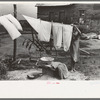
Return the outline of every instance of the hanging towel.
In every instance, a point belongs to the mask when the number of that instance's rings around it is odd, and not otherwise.
[[[52,30],[54,43],[55,48],[57,49],[61,48],[62,44],[62,24],[56,23],[52,23]]]
[[[8,19],[3,16],[1,17],[0,18],[0,24],[3,25],[8,32],[12,39],[13,40],[19,37],[20,36],[22,35],[20,33],[16,28]]]
[[[21,25],[17,19],[10,14],[4,16],[12,23],[13,24],[14,24],[17,29],[21,31],[23,30]]]
[[[71,43],[72,35],[73,30],[73,26],[69,25],[63,25],[63,43],[64,51],[68,51]]]
[[[23,15],[23,16],[28,22],[32,27],[33,28],[35,29],[38,34],[38,37],[40,41],[44,41],[49,42],[50,38],[51,30],[51,23],[49,22],[43,21],[39,19],[34,18]]]
[[[41,19],[40,23],[41,27],[41,31],[42,32],[38,33],[38,37],[40,41],[44,41],[49,42],[50,41],[51,31],[51,23],[46,21],[42,21]]]
[[[79,45],[80,35],[78,33],[76,36],[75,32],[79,32],[76,30],[74,31],[73,32],[72,41],[71,42],[70,51],[71,57],[74,62],[78,62],[79,58]]]

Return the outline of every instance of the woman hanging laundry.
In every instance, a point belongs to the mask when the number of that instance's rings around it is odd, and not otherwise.
[[[29,23],[38,33],[38,37],[40,40],[44,40],[48,42],[49,42],[51,34],[51,33],[51,29],[53,33],[52,34],[53,34],[54,46],[57,48],[55,49],[60,49],[62,47],[62,43],[63,45],[64,50],[66,53],[69,49],[70,48],[71,59],[71,63],[72,71],[75,71],[75,63],[79,62],[78,61],[79,55],[79,43],[80,35],[78,30],[77,27],[74,26],[74,25],[72,26],[71,25],[67,25],[59,23],[51,23],[54,25],[52,25],[48,22],[40,20],[42,21],[39,20],[41,19],[37,19],[23,15],[24,17]],[[63,40],[63,44],[62,42]]]
[[[74,25],[73,30],[72,40],[71,43],[70,48],[71,62],[71,72],[75,72],[76,71],[75,68],[75,64],[78,62],[79,58],[79,41],[81,34],[79,34],[79,32],[75,26]]]

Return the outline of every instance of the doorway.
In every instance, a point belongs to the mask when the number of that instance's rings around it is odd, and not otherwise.
[[[54,21],[55,16],[54,18],[54,12],[49,12],[49,21]]]
[[[65,11],[60,11],[59,14],[59,22],[61,23],[65,23]]]

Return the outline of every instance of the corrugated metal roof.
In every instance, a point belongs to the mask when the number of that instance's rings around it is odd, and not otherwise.
[[[72,4],[70,3],[44,3],[46,4],[42,3],[38,3],[34,6],[38,7],[41,6],[67,6]]]

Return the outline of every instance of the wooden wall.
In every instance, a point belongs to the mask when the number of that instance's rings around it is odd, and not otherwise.
[[[68,24],[74,23],[78,23],[79,22],[80,14],[80,10],[85,10],[85,15],[84,19],[85,21],[85,25],[88,25],[90,30],[91,31],[95,31],[99,32],[100,31],[99,26],[100,28],[100,24],[97,24],[100,22],[100,18],[98,17],[99,18],[94,17],[99,14],[100,14],[100,4],[71,4],[73,5],[65,6],[51,6],[53,7],[49,6],[51,7],[47,6],[43,6],[45,7],[40,6],[38,7],[38,11],[37,15],[39,19],[40,17],[42,20],[51,21],[50,18],[50,17],[53,18],[54,23],[55,22],[62,22],[63,21],[63,23]],[[63,11],[65,14],[61,20],[63,20],[61,21],[60,20],[60,15],[61,11],[63,16]],[[51,16],[50,15],[50,14],[54,16],[53,17]]]

